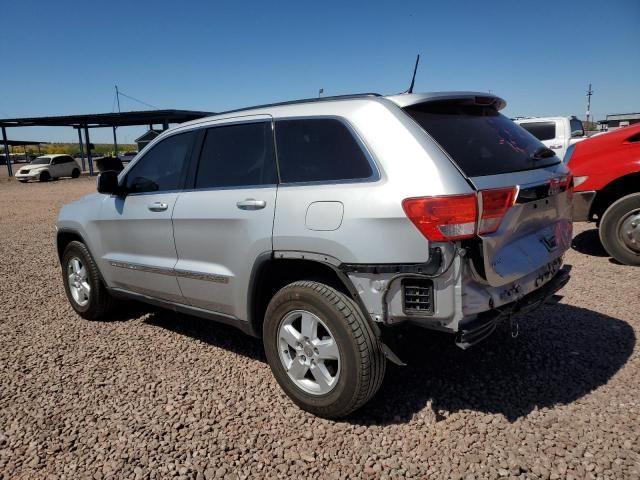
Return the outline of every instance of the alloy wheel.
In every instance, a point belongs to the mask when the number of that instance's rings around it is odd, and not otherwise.
[[[338,382],[340,374],[340,352],[334,336],[326,325],[319,317],[312,313],[304,310],[295,310],[286,314],[281,320],[278,331],[278,345],[280,359],[287,374],[295,385],[307,393],[314,395],[324,395],[330,392]]]
[[[90,299],[91,287],[89,283],[87,270],[83,264],[81,259],[77,257],[71,257],[67,265],[67,278],[69,289],[74,300],[79,306],[86,306]]]

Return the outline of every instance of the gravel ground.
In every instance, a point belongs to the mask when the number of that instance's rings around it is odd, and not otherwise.
[[[409,330],[401,344],[410,367],[390,367],[382,389],[372,402],[344,422],[320,420],[297,409],[280,391],[265,362],[260,342],[232,329],[197,319],[132,304],[120,318],[104,322],[87,322],[74,315],[65,298],[53,242],[55,215],[62,204],[95,190],[92,178],[39,184],[0,182],[0,478],[277,478],[497,478],[640,478],[640,360],[635,340],[640,330],[640,269],[613,264],[599,246],[596,231],[586,225],[576,226],[575,248],[567,255],[574,275],[560,303],[545,307],[520,322],[520,337],[511,339],[506,325],[485,342],[465,352],[456,348],[449,336]]]

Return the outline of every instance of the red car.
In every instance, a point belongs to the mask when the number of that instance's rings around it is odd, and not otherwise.
[[[595,221],[599,229],[599,236],[606,251],[619,262],[630,265],[640,265],[640,124],[596,136],[572,145],[567,152],[565,159],[574,176],[575,195],[573,221]]]

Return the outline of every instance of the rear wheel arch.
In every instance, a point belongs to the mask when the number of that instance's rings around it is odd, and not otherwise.
[[[256,261],[251,276],[248,294],[248,311],[251,333],[255,336],[261,336],[265,312],[270,301],[280,289],[294,282],[304,280],[318,282],[329,286],[346,295],[361,306],[360,300],[353,286],[345,275],[340,272],[336,267],[320,261],[307,259],[275,258],[270,254],[259,257]]]
[[[598,191],[590,210],[589,215],[590,220],[597,216],[599,222],[605,211],[615,202],[621,198],[633,193],[640,192],[640,170],[617,178]]]

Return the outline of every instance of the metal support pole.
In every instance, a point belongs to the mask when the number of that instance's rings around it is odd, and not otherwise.
[[[5,156],[8,174],[9,177],[13,176],[11,161],[8,143],[6,133],[6,129],[3,125],[2,129],[2,134],[4,147],[5,151]]]
[[[165,119],[163,123],[163,131],[168,130],[169,126],[169,124],[167,120]]]
[[[86,171],[85,157],[83,143],[81,129],[80,127],[77,127],[79,143],[81,157],[82,171]]]
[[[114,148],[114,152],[115,150],[114,156],[117,157],[118,157],[118,148],[116,132],[116,126],[113,126],[113,130]]]
[[[89,133],[89,129],[87,125],[84,126],[85,137],[85,141],[87,148],[87,157],[89,169],[89,174],[90,176],[94,176],[93,160],[92,155],[91,149],[91,145]]]
[[[153,124],[149,124],[149,130],[153,130]]]

